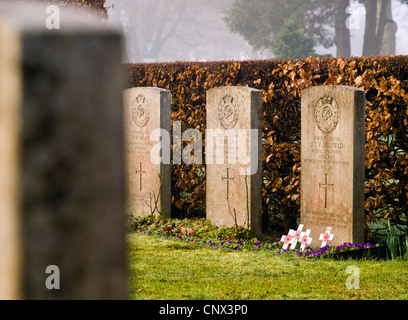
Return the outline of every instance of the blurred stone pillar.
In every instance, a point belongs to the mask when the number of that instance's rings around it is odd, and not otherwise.
[[[35,6],[5,2],[0,3],[0,164],[0,299],[123,299],[127,298],[126,273],[124,163],[123,150],[121,36],[117,30],[105,28],[89,14],[85,14],[83,10],[71,11],[66,7],[59,8],[60,29],[47,29],[46,24],[46,5]]]

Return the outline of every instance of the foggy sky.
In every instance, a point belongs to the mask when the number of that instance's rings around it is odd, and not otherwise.
[[[108,11],[111,21],[119,22],[124,28],[126,43],[126,60],[133,62],[173,61],[180,60],[188,61],[201,60],[231,60],[260,59],[272,58],[272,53],[268,51],[259,52],[253,50],[241,36],[230,32],[224,22],[220,21],[224,15],[222,6],[216,8],[206,17],[202,11],[186,26],[178,26],[177,34],[161,46],[157,43],[142,38],[148,31],[142,30],[135,17],[130,23],[131,16],[137,16],[137,6],[130,7],[129,2],[140,3],[136,0],[106,0],[106,6],[115,5]],[[408,54],[408,5],[402,5],[398,0],[392,0],[392,7],[393,19],[398,24],[396,54]],[[364,6],[360,4],[360,19],[359,28],[351,31],[351,55],[361,57],[364,32],[365,13]],[[316,52],[320,54],[328,53],[335,57],[336,49],[334,45],[330,48],[316,47]],[[223,0],[222,4],[230,4],[233,0]],[[200,26],[190,25],[194,19]],[[187,0],[186,3],[190,4],[195,0]],[[186,15],[193,14],[186,9]],[[145,20],[150,23],[156,23],[156,21]],[[185,29],[191,29],[190,34]],[[159,46],[161,52],[156,52]]]

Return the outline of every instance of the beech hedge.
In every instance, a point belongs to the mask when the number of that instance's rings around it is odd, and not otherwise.
[[[300,148],[300,124],[301,90],[310,86],[327,85],[346,85],[364,89],[367,93],[366,115],[365,182],[365,214],[367,223],[387,219],[397,225],[407,225],[408,187],[408,56],[384,56],[378,57],[328,58],[308,58],[292,60],[261,60],[239,61],[148,63],[126,65],[126,87],[154,86],[164,88],[172,92],[172,121],[182,121],[182,131],[191,128],[199,130],[204,134],[206,126],[206,91],[211,88],[221,86],[248,86],[261,90],[263,94],[263,169],[263,186],[262,190],[263,208],[264,226],[272,225],[286,229],[295,227],[300,214],[300,181],[301,175]],[[172,165],[173,212],[178,211],[180,215],[198,214],[205,215],[205,164],[187,164]],[[366,223],[366,235],[369,240],[373,232]]]

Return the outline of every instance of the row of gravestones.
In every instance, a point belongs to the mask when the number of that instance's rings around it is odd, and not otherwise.
[[[337,236],[333,244],[348,242],[360,243],[364,241],[364,126],[365,92],[352,87],[336,86],[318,86],[302,90],[301,119],[301,160],[302,164],[301,205],[301,223],[323,234],[329,225]],[[216,225],[230,227],[236,224],[252,228],[258,236],[261,232],[262,201],[261,197],[262,177],[262,92],[254,88],[226,86],[207,90],[206,117],[206,217]],[[171,216],[171,200],[170,167],[171,163],[170,154],[170,91],[158,88],[130,88],[124,92],[124,111],[126,124],[128,212],[137,216],[156,214]],[[194,148],[188,148],[184,155],[188,164],[193,152],[195,163],[201,163],[202,148],[201,133],[196,131]],[[181,142],[175,139],[172,149],[181,151]],[[189,129],[187,137],[184,141],[188,141],[193,129]],[[311,242],[312,246],[318,246],[318,238]],[[156,134],[158,128],[162,130]]]
[[[169,152],[170,112],[170,94],[162,89],[132,89],[125,92],[125,113],[119,107],[123,102],[122,36],[116,29],[102,28],[80,12],[69,14],[60,8],[61,30],[48,30],[45,25],[45,5],[32,6],[28,13],[23,4],[1,1],[0,6],[0,251],[0,299],[125,299],[127,295],[127,274],[125,220],[126,208],[139,215],[138,210],[169,215],[171,193]],[[302,91],[302,168],[301,223],[317,232],[327,225],[331,225],[338,241],[359,242],[363,238],[364,124],[364,92],[354,88],[336,87],[316,87]],[[229,87],[209,90],[207,97],[207,129],[213,130],[215,162],[207,158],[207,217],[221,225],[235,223],[252,227],[260,232],[261,195],[261,92],[254,89]],[[232,151],[227,153],[221,142],[227,137]],[[206,136],[207,156],[211,139]],[[161,155],[155,156],[153,150],[161,150]],[[167,139],[167,147],[161,143]],[[227,159],[238,163],[221,161]]]
[[[260,233],[261,229],[261,161],[262,91],[246,87],[221,87],[209,90],[207,94],[206,163],[206,217],[217,225],[231,226],[235,224],[249,226]],[[133,88],[125,90],[124,96],[125,106],[124,110],[126,129],[128,196],[128,212],[139,217],[157,213],[170,216],[171,200],[170,165],[175,162],[173,150],[173,159],[170,159],[170,134],[172,129],[170,125],[170,91],[158,88]],[[202,163],[202,141],[200,132],[189,129],[187,139],[180,131],[172,149],[184,155],[180,161]],[[190,136],[195,136],[194,148],[185,147],[181,151],[181,140],[187,141]],[[173,132],[175,136],[177,131],[174,127]],[[184,152],[191,149],[191,153]]]

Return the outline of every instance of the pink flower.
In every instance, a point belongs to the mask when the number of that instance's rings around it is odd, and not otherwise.
[[[290,242],[292,237],[291,235],[287,235],[284,239],[284,243],[286,244]]]

